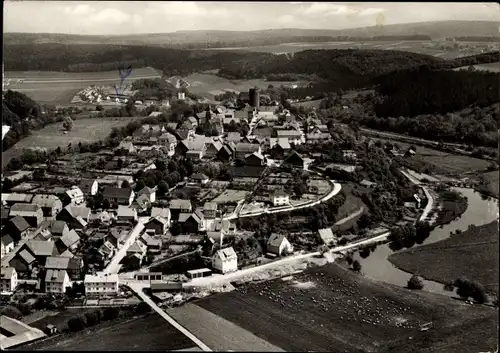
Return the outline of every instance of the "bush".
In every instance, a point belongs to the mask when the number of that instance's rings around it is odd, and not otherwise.
[[[19,303],[17,306],[17,307],[23,316],[29,315],[31,313],[31,309],[29,305],[25,303]]]
[[[359,261],[358,260],[354,260],[352,264],[352,266],[353,270],[357,272],[361,271],[362,267]]]
[[[417,275],[413,275],[408,281],[407,286],[408,289],[416,290],[420,290],[423,289],[424,285],[421,279]]]
[[[77,317],[69,319],[67,323],[68,327],[71,332],[77,332],[83,330],[86,326],[84,318],[80,316]]]
[[[15,319],[22,317],[22,315],[21,311],[17,308],[9,305],[1,309],[1,314]]]
[[[345,259],[346,259],[346,262],[350,265],[352,265],[353,261],[353,258],[351,254],[348,254]]]
[[[106,308],[103,312],[102,319],[103,321],[107,321],[112,320],[117,318],[119,314],[119,310],[118,309],[113,307],[108,307],[110,308]]]
[[[150,306],[146,303],[145,302],[141,302],[136,306],[135,311],[135,312],[140,314],[149,313],[151,310]]]
[[[92,326],[96,325],[100,323],[100,312],[98,311],[93,311],[95,312],[86,313],[85,315],[85,319],[87,326]]]
[[[370,254],[370,249],[368,247],[364,247],[360,249],[359,248],[359,253],[360,257],[364,259],[368,257]]]
[[[487,296],[483,287],[478,282],[471,281],[466,278],[458,278],[453,284],[457,289],[457,294],[463,298],[467,300],[470,296],[477,302],[482,304],[487,301]]]

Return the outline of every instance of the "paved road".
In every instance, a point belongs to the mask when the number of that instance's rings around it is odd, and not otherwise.
[[[146,303],[161,316],[174,327],[190,339],[200,348],[204,351],[212,351],[211,349],[195,336],[166,313],[153,302],[143,291],[144,285],[130,281],[125,283]]]
[[[103,272],[106,274],[117,273],[118,271],[118,267],[121,261],[125,256],[128,249],[137,239],[139,235],[144,229],[144,225],[142,222],[138,222],[137,224],[130,233],[127,238],[124,245],[122,247],[115,255]]]

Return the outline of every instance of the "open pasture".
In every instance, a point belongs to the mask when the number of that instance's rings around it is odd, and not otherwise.
[[[75,351],[83,350],[94,351],[167,351],[190,348],[194,346],[191,340],[184,335],[155,313],[137,318],[116,322],[106,323],[75,333],[60,336],[21,347],[24,350],[42,350]]]
[[[443,49],[436,47],[432,41],[385,41],[381,42],[371,41],[365,42],[359,41],[357,42],[333,42],[311,43],[286,43],[274,45],[231,48],[214,48],[211,50],[240,50],[260,52],[265,52],[277,54],[292,53],[307,50],[330,49],[370,49],[389,50],[406,51],[430,55],[445,59],[451,59],[463,56],[479,54],[487,43],[476,43],[476,48],[466,51],[461,51],[457,48],[453,48]]]
[[[45,126],[42,130],[32,131],[33,134],[21,140],[8,150],[2,153],[2,165],[5,165],[13,157],[21,155],[23,150],[32,147],[37,147],[50,149],[54,149],[59,146],[66,147],[69,143],[74,144],[78,144],[78,142],[91,142],[100,140],[106,138],[114,127],[119,127],[123,126],[137,118],[125,117],[116,117],[111,118],[98,118],[80,119],[74,120],[73,129],[65,135],[62,130],[62,123],[56,123]]]
[[[4,79],[4,83],[10,79],[9,84],[4,88],[22,92],[39,103],[46,103],[59,104],[69,103],[75,94],[79,91],[91,85],[107,85],[120,84],[120,77],[118,71],[114,71],[73,73],[67,72],[37,71],[15,72],[16,71],[5,72]],[[161,77],[161,73],[152,68],[147,67],[133,70],[129,77],[124,80],[124,85],[129,84],[136,80],[146,78],[157,78]],[[23,80],[23,82],[18,82],[18,80]]]
[[[494,63],[483,64],[473,65],[473,67],[477,70],[487,71],[496,72],[500,72],[500,62],[496,62]],[[456,70],[460,70],[467,69],[470,67],[468,66],[463,66],[465,67],[461,67],[454,69]]]
[[[209,92],[226,89],[237,90],[235,91],[243,92],[247,91],[251,88],[256,87],[263,89],[267,88],[270,85],[277,86],[284,85],[288,85],[292,82],[284,81],[267,81],[264,79],[238,80],[229,80],[210,73],[195,73],[183,78],[186,81],[191,85],[188,88],[189,92],[199,95],[208,97],[210,96]],[[305,81],[297,81],[293,84],[303,85],[309,83]]]
[[[301,274],[289,278],[245,285],[232,292],[217,294],[193,303],[233,323],[276,346],[288,351],[370,352],[388,352],[387,348],[399,342],[407,342],[411,335],[416,342],[423,340],[424,334],[418,331],[419,325],[433,321],[433,333],[448,329],[454,335],[462,334],[461,326],[470,320],[488,317],[496,314],[491,308],[469,306],[451,300],[447,297],[425,292],[416,292],[374,281],[356,274],[335,264],[331,264],[324,267],[310,269]],[[479,351],[496,342],[496,327],[491,326],[481,334],[480,346],[468,347],[470,351]],[[441,335],[437,339],[439,344],[449,338]]]

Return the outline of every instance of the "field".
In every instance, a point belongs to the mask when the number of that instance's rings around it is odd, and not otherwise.
[[[438,344],[453,344],[456,340],[455,334],[463,334],[461,326],[472,320],[488,318],[497,314],[491,308],[471,306],[451,300],[447,297],[424,292],[416,292],[376,282],[358,275],[335,264],[331,264],[324,267],[309,269],[301,274],[286,278],[242,286],[233,292],[217,294],[191,303],[209,311],[270,343],[287,351],[374,352],[386,352],[389,347],[408,342],[409,336],[421,344],[421,351],[429,351]],[[487,326],[473,342],[459,347],[464,351],[477,351],[490,349],[496,345],[496,326]],[[172,310],[179,318],[184,317],[183,325],[196,335],[209,331],[199,323],[199,310],[186,307]],[[417,331],[420,324],[433,321],[433,333],[440,333],[431,341],[424,339],[427,334]],[[238,336],[237,332],[223,331],[228,336]],[[440,332],[446,332],[449,336],[443,336]],[[211,334],[220,335],[220,330]],[[239,350],[237,346],[231,349]],[[457,352],[461,350],[448,350]]]
[[[214,74],[204,73],[195,73],[183,78],[186,81],[191,85],[188,88],[189,92],[209,98],[213,98],[209,92],[218,90],[229,89],[235,90],[241,92],[247,91],[256,86],[259,88],[264,89],[270,85],[277,86],[290,84],[292,82],[284,81],[267,81],[263,79],[241,80],[229,80],[218,76]],[[302,81],[297,81],[293,84],[305,84],[308,82]]]
[[[498,245],[499,241],[498,228],[498,222],[493,222],[483,226],[480,226],[438,242],[402,251],[388,257],[393,264],[407,272],[416,273],[425,278],[444,283],[454,280],[462,276],[479,281],[488,291],[498,293],[499,260]]]
[[[91,142],[100,140],[106,138],[113,127],[120,127],[137,118],[122,117],[116,118],[103,118],[81,119],[74,120],[73,130],[64,135],[62,131],[62,123],[58,123],[47,125],[42,130],[32,131],[33,134],[21,140],[10,149],[2,153],[2,165],[6,165],[11,158],[20,155],[24,149],[32,147],[38,147],[50,149],[54,149],[59,146],[66,147],[69,143],[76,144],[79,142]]]
[[[31,71],[21,72],[7,71],[4,75],[4,82],[9,79],[11,80],[9,85],[4,88],[9,89],[24,93],[39,103],[65,104],[69,103],[75,94],[80,90],[92,85],[111,85],[120,83],[120,77],[118,71],[73,73],[45,71]],[[150,78],[161,77],[161,73],[152,68],[147,67],[133,70],[130,76],[124,80],[124,84],[129,84],[135,80],[143,78]],[[23,79],[23,82],[17,82],[18,79]]]
[[[77,333],[60,336],[21,347],[20,349],[27,350],[42,350],[75,351],[81,350],[96,351],[102,350],[107,351],[144,351],[167,351],[180,349],[184,349],[193,347],[193,342],[177,330],[158,315],[155,313],[144,316],[118,322],[104,323],[92,328]]]
[[[319,109],[322,99],[320,99],[316,100],[307,101],[292,103],[291,105],[295,107],[313,108],[318,109]]]
[[[260,52],[267,52],[276,54],[291,53],[306,50],[329,49],[369,49],[392,50],[406,51],[431,55],[445,59],[450,59],[468,55],[479,54],[481,49],[485,47],[488,43],[467,43],[470,44],[475,44],[476,48],[465,51],[460,51],[460,49],[448,48],[450,49],[441,49],[437,47],[430,41],[394,41],[374,42],[376,41],[360,42],[334,42],[312,43],[286,43],[275,45],[247,47],[241,48],[214,48],[214,50],[242,50]]]
[[[487,190],[492,194],[498,198],[499,196],[499,185],[500,181],[499,179],[500,175],[500,171],[492,171],[483,174],[488,183]]]
[[[483,64],[473,65],[473,67],[477,70],[482,70],[494,72],[500,72],[500,62],[494,62],[496,63]],[[464,66],[466,67],[460,67],[455,69],[455,70],[468,69],[469,66]]]

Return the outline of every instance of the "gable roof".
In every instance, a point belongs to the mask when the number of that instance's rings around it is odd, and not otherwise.
[[[221,249],[217,251],[215,255],[223,260],[230,260],[237,259],[237,256],[233,248],[232,247],[228,247],[228,248]]]
[[[7,202],[13,202],[18,203],[16,202],[26,203],[30,203],[32,200],[34,196],[31,194],[8,193],[7,193],[2,193],[1,196],[2,201]]]
[[[95,181],[96,183],[96,179],[82,179],[79,184],[80,189],[84,192],[90,192],[91,189],[94,183]]]
[[[109,187],[105,187],[103,191],[103,194],[104,198],[130,198],[133,192],[132,188],[127,188]]]
[[[151,212],[151,217],[155,218],[153,217],[159,216],[165,219],[169,219],[171,215],[170,209],[168,208],[164,208],[152,207]]]
[[[1,278],[4,279],[11,279],[15,271],[15,268],[11,267],[1,267],[0,274]],[[2,318],[3,320],[3,317]]]
[[[146,246],[143,242],[139,241],[135,241],[127,250],[127,253],[143,253],[145,252],[147,247]]]
[[[326,245],[327,244],[331,243],[329,242],[334,240],[334,236],[333,232],[331,228],[326,228],[324,229],[320,229],[318,230],[320,237]]]
[[[23,250],[19,252],[19,256],[26,261],[27,264],[30,264],[34,262],[35,261],[35,257],[28,251],[25,249],[23,249]]]
[[[154,188],[150,188],[146,186],[136,193],[137,197],[138,196],[145,194],[150,195],[154,193],[155,193],[156,190]]]
[[[208,180],[209,178],[208,176],[202,173],[196,173],[191,176],[191,178],[194,180]]]
[[[136,217],[137,215],[137,213],[135,209],[127,207],[128,206],[119,205],[118,207],[117,216],[120,217]]]
[[[154,216],[156,217],[152,217],[146,224],[152,222],[160,222],[163,226],[168,225],[168,221],[164,218],[160,216]]]
[[[267,242],[267,245],[280,248],[279,247],[286,238],[284,234],[274,233],[272,233]]]
[[[229,132],[227,137],[226,140],[228,141],[239,142],[241,139],[241,134],[238,132]]]
[[[296,130],[278,130],[277,132],[277,136],[280,137],[301,137],[301,132]]]
[[[20,232],[22,232],[29,228],[30,226],[28,222],[21,216],[15,216],[15,217],[10,220],[10,221],[15,228]]]
[[[42,208],[36,204],[16,203],[11,207],[10,212],[11,216],[13,213],[20,214],[25,214],[29,216],[30,216],[34,213],[36,213]]]
[[[85,222],[85,226],[87,221],[90,217],[91,210],[88,207],[82,206],[67,205],[64,209],[68,211],[69,214],[73,217],[78,220],[79,218],[83,220]]]
[[[64,283],[64,280],[67,275],[67,274],[66,270],[58,270],[48,269],[45,278],[45,282],[56,283]]]
[[[205,150],[206,146],[207,140],[204,136],[200,136],[196,135],[194,138],[184,139],[180,142],[189,150],[187,151],[201,151]]]
[[[237,152],[251,153],[259,151],[260,146],[258,144],[244,143],[241,142],[236,145],[236,152]]]
[[[62,269],[66,270],[69,266],[70,258],[68,257],[55,256],[51,256],[46,258],[45,264],[45,268],[48,269]]]
[[[79,236],[73,228],[72,230],[71,230],[62,236],[60,240],[62,241],[64,245],[69,248],[70,247],[80,240],[80,238]]]
[[[175,199],[171,200],[169,205],[170,209],[192,209],[191,201],[189,200],[178,199]]]
[[[59,234],[63,235],[64,230],[67,226],[66,222],[59,220],[55,220],[57,221],[50,221],[50,222],[47,226],[47,227],[51,233],[55,235]]]
[[[72,187],[72,188],[66,191],[66,194],[72,199],[82,197],[84,196],[82,191],[79,187],[75,186]]]
[[[14,243],[14,241],[12,237],[8,234],[3,234],[1,238],[1,243],[5,246],[7,246],[13,243]]]
[[[52,207],[57,203],[61,203],[60,199],[57,196],[48,194],[40,194],[34,196],[31,203],[39,205],[41,207]]]
[[[218,206],[217,203],[213,202],[205,202],[203,208],[203,210],[208,211],[217,211]]]
[[[49,240],[50,241],[34,240],[29,240],[26,244],[35,256],[52,256],[55,252],[55,245],[53,241]]]

